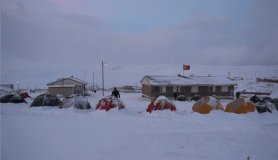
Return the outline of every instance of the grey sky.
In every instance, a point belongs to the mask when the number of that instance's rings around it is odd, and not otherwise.
[[[278,64],[278,0],[214,0],[210,1],[202,0],[172,1],[156,0],[150,1],[146,0],[136,1],[122,0],[116,1],[102,0],[98,1],[72,0],[18,0],[2,0],[1,9],[1,51],[7,53],[6,55],[12,54],[31,61],[36,61],[56,63],[74,63],[82,65],[89,63],[99,63],[103,60],[111,64],[201,64],[224,65],[267,65]]]

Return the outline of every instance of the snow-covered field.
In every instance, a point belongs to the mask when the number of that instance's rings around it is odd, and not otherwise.
[[[71,108],[63,109],[56,107],[39,107],[29,108],[32,100],[27,100],[29,104],[1,104],[1,160],[59,160],[63,159],[68,160],[117,159],[121,160],[162,159],[207,159],[231,160],[240,159],[244,160],[248,157],[252,160],[278,160],[278,114],[276,110],[272,113],[259,114],[255,112],[246,114],[236,114],[219,111],[213,111],[209,114],[192,113],[193,102],[175,102],[177,112],[163,111],[157,111],[150,113],[144,112],[151,100],[142,98],[140,93],[121,93],[121,97],[127,108],[122,110],[113,109],[107,112],[93,109],[87,110],[80,110]],[[92,84],[93,80],[92,75],[94,71],[95,82],[101,87],[101,64],[84,64],[85,66],[62,65],[33,62],[15,57],[8,56],[4,54],[1,61],[1,84],[14,84],[14,88],[17,89],[16,81],[20,79],[20,88],[47,88],[46,84],[61,78],[73,76],[83,80],[86,70],[85,80]],[[278,84],[255,83],[255,77],[273,77],[278,66],[213,66],[191,65],[191,70],[185,72],[186,77],[192,74],[203,76],[216,76],[227,77],[229,71],[231,77],[241,77],[245,80],[235,81],[238,85],[236,91],[241,91],[245,89],[272,89],[271,98],[278,98]],[[165,75],[174,76],[178,74],[183,74],[182,65],[113,65],[109,64],[104,68],[105,80],[105,88],[116,86],[118,87],[126,85],[141,86],[140,81],[145,75]],[[99,100],[103,97],[101,92],[96,92],[87,97],[91,105],[95,108]],[[224,107],[232,100],[220,100]],[[29,95],[35,98],[39,93]],[[112,94],[106,91],[105,95]]]
[[[27,98],[28,104],[1,104],[1,160],[59,160],[63,159],[68,160],[83,159],[81,160],[103,159],[135,160],[150,159],[199,159],[212,160],[219,159],[232,160],[239,159],[246,160],[248,156],[252,160],[273,160],[278,159],[278,112],[258,114],[257,112],[245,114],[239,114],[227,113],[220,111],[213,111],[209,114],[192,113],[191,109],[194,102],[184,102],[174,101],[178,111],[173,112],[169,111],[155,111],[151,113],[144,112],[151,100],[140,97],[141,93],[121,93],[121,98],[126,106],[124,110],[113,109],[107,112],[93,109],[87,110],[81,110],[70,108],[64,109],[60,109],[56,107],[37,107],[29,108],[30,104],[33,101]],[[102,92],[96,92],[87,97],[92,107],[95,108],[98,101],[102,96]],[[224,107],[232,100],[220,100]],[[31,97],[35,97],[39,94],[30,94]],[[111,94],[106,91],[105,95]]]

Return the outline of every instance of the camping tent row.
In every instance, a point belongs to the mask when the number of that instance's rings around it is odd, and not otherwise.
[[[64,99],[63,95],[58,95],[49,93],[45,93],[36,97],[31,104],[30,107],[51,106],[59,106],[60,110],[62,108],[66,108],[73,107],[79,109],[89,109],[91,108],[90,104],[86,98],[81,95],[77,94],[73,94],[65,98]],[[110,109],[115,108],[123,109],[126,107],[125,106],[121,100],[110,96],[109,96],[100,100],[98,104],[97,105],[96,109],[109,111]],[[27,103],[24,98],[32,98],[26,93],[19,94],[17,93],[11,93],[4,95],[0,100],[1,103],[23,103],[21,102]]]
[[[225,110],[220,102],[214,97],[208,96],[204,96],[193,104],[192,111],[205,114],[210,113],[211,110],[221,110],[227,112],[231,112],[241,114],[241,113],[245,114],[249,112],[253,112],[257,109],[259,113],[267,112],[271,112],[275,107],[275,105],[271,103],[266,101],[262,101],[255,103],[255,105],[251,102],[247,102],[242,98],[237,99],[227,104]],[[91,108],[90,104],[86,98],[80,95],[76,94],[69,96],[62,101],[60,99],[58,95],[48,93],[44,93],[36,97],[32,103],[30,107],[45,106],[59,106],[59,108],[68,108],[72,106],[78,109],[89,109]],[[168,99],[164,96],[159,96],[151,101],[146,111],[150,113],[157,110],[164,110],[177,111],[176,107],[171,100]],[[95,110],[104,110],[108,111],[113,108],[124,109],[125,107],[124,103],[120,99],[109,96],[101,99],[98,103]],[[22,96],[17,93],[13,93],[5,95],[1,99],[1,103],[20,103],[24,102],[27,103]],[[278,107],[275,108],[278,110]],[[23,95],[28,97],[29,96]]]
[[[87,99],[81,95],[77,94],[73,94],[67,97],[62,101],[60,99],[57,95],[48,93],[44,93],[46,94],[42,94],[36,97],[30,107],[47,106],[59,106],[60,110],[62,108],[66,108],[73,107],[79,109],[89,109],[92,107],[91,106]],[[102,110],[106,110],[107,111],[113,108],[117,108],[121,109],[125,108],[123,102],[120,100],[116,98],[110,96],[102,99],[101,99],[97,105],[96,109]]]

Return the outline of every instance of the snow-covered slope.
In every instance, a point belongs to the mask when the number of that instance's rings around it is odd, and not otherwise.
[[[102,69],[101,62],[98,64],[85,64],[82,66],[77,66],[73,64],[63,65],[55,63],[43,63],[26,59],[22,56],[18,56],[2,53],[1,66],[1,83],[6,84],[13,84],[17,89],[17,80],[20,80],[20,88],[33,88],[37,86],[40,88],[47,88],[46,84],[54,81],[58,78],[63,78],[73,76],[82,80],[84,80],[84,74],[85,76],[85,81],[91,84],[93,83],[93,72],[94,74],[94,82],[100,86],[102,86]],[[104,68],[104,80],[105,88],[116,86],[131,85],[140,86],[140,80],[146,75],[158,75],[175,76],[179,74],[183,75],[182,64],[170,65],[120,65],[122,64],[112,65],[108,63]],[[193,73],[196,76],[208,76],[209,74],[212,76],[218,76],[227,77],[229,71],[231,77],[239,77],[248,78],[254,82],[255,80],[255,76],[264,77],[275,76],[275,69],[278,69],[278,65],[274,66],[224,66],[202,65],[191,65],[191,69],[183,72],[186,77]]]

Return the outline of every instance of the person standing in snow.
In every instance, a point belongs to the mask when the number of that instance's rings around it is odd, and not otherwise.
[[[177,97],[177,92],[175,92],[174,95],[175,101]]]
[[[112,92],[111,96],[113,96],[117,98],[120,98],[120,95],[116,87],[115,87],[113,92]]]

